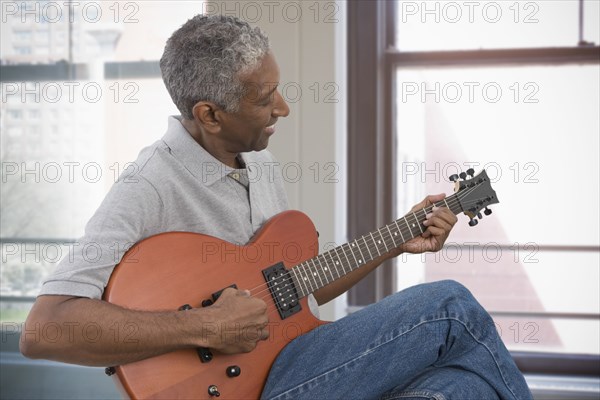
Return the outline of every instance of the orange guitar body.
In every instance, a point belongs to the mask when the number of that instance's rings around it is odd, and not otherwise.
[[[237,246],[213,237],[195,233],[181,232],[163,233],[143,240],[129,250],[115,269],[104,294],[104,300],[128,308],[142,310],[178,310],[184,303],[196,308],[215,293],[235,284],[238,289],[249,289],[254,293],[266,286],[262,270],[280,262],[288,269],[317,255],[318,251],[317,233],[313,224],[307,216],[297,211],[287,211],[271,218],[246,246]],[[277,314],[275,302],[267,291],[255,295],[265,300],[269,310],[269,339],[258,343],[256,349],[249,353],[226,355],[215,352],[211,361],[203,363],[196,349],[183,350],[116,367],[117,384],[130,398],[183,399],[214,398],[209,393],[209,386],[214,385],[223,399],[246,399],[259,398],[271,367],[278,354],[290,341],[324,323],[313,316],[309,309],[306,296],[300,300],[301,311],[284,319]],[[230,377],[226,374],[226,368],[238,365],[240,376]],[[135,333],[121,340],[135,340]]]

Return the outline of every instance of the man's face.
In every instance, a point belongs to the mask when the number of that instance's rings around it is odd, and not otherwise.
[[[274,125],[279,117],[286,117],[289,113],[289,107],[277,89],[279,82],[279,68],[272,54],[268,53],[263,59],[261,64],[253,72],[243,75],[241,79],[246,88],[246,92],[240,103],[238,111],[233,113],[225,113],[221,125],[221,132],[220,137],[227,151],[234,153],[263,150],[267,147],[269,138],[275,131]]]

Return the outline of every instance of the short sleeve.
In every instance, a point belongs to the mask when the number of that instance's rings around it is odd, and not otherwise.
[[[58,265],[56,269],[43,283],[40,295],[67,295],[94,298],[100,298],[114,268],[119,262],[128,248],[137,242],[157,231],[163,215],[163,204],[155,187],[138,173],[133,177],[125,177],[115,183],[96,212],[86,226],[84,236],[71,245],[69,253]]]

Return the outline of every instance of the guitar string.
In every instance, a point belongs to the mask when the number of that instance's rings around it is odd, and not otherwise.
[[[278,289],[277,296],[281,298],[291,294],[295,290],[300,290],[303,294],[303,298],[306,294],[304,294],[305,290],[302,286],[298,287],[289,274],[286,276],[282,276],[278,283],[276,279],[275,282],[271,281],[272,286],[281,285]],[[309,270],[314,274],[313,280],[318,288],[315,289],[310,281],[306,280],[304,286],[308,289],[310,284],[310,289],[307,294],[316,291],[319,288],[327,285],[332,282],[327,278],[326,273],[323,268],[320,271],[311,267],[308,265]],[[273,297],[271,293],[272,289],[268,287],[252,295],[257,298],[259,294],[266,293],[258,298],[265,300]],[[318,259],[318,257],[321,257],[326,265],[331,265],[330,262],[334,260],[334,259],[330,251],[325,253],[321,254],[316,257],[320,265],[321,263]],[[371,261],[374,257],[370,260],[365,262],[358,265],[354,268],[350,267],[351,272],[352,271],[362,265]],[[322,284],[320,286],[316,279],[317,275]],[[385,235],[388,237],[383,240],[390,240],[391,236]],[[268,282],[259,286],[268,286]],[[327,261],[327,256],[329,255],[331,261]],[[333,278],[333,274],[330,268],[330,273]],[[313,264],[316,268],[316,264],[313,260]],[[338,270],[338,278],[341,277]],[[277,305],[273,303],[273,308]],[[289,282],[284,284],[285,280]],[[338,261],[341,261],[338,256]],[[298,280],[297,275],[295,280]],[[374,242],[372,243],[376,246]],[[297,282],[300,284],[300,281]],[[384,254],[388,252],[384,252]],[[294,300],[293,298],[290,299]]]
[[[278,297],[285,296],[295,290],[296,286],[294,282],[290,280],[290,283],[287,283],[281,287],[285,290],[282,294],[281,289],[280,287]],[[269,317],[274,316],[280,317],[279,310],[277,305],[275,301],[274,301],[268,305],[268,309],[267,314]],[[266,300],[273,297],[269,291],[265,296],[260,297],[261,299]],[[326,277],[325,279],[327,282],[320,287],[322,287],[332,282],[328,282]],[[312,284],[310,284],[312,292],[316,291],[316,289],[313,289]],[[354,270],[355,269],[362,265],[362,264],[355,266]],[[324,256],[328,253],[324,253],[318,256]],[[299,298],[294,300],[299,302]],[[315,283],[318,285],[315,278]],[[305,290],[301,288],[302,292]],[[323,283],[322,279],[319,280]],[[287,279],[284,276],[283,279]],[[269,288],[265,290],[271,290]],[[260,291],[256,294],[261,293]],[[308,285],[305,286],[308,288]],[[351,267],[351,271],[353,270]],[[303,297],[307,295],[301,296]],[[253,296],[256,297],[256,295]]]
[[[253,294],[255,298],[258,294],[260,294],[267,291],[266,296],[261,297],[262,299],[267,298],[269,298],[271,288],[267,285],[269,285],[269,283],[265,283],[260,285],[259,285],[252,289],[250,289],[251,295],[253,290],[255,290],[264,286],[265,288],[262,290]],[[313,261],[314,268],[309,265],[307,265],[308,268],[310,272],[313,272],[313,279],[317,287],[318,286],[320,286],[315,278],[318,277],[322,284],[323,282],[323,280],[318,272],[320,270],[316,267],[316,263]],[[319,264],[321,264],[321,263],[318,259],[319,257],[323,258],[326,265],[328,265],[326,254],[327,255],[332,252],[331,251],[330,249],[330,251],[320,254],[313,258],[308,260],[293,267],[292,268],[292,269],[298,267],[303,265],[301,264],[307,264],[309,260],[310,261],[316,259]],[[364,246],[364,250],[369,250],[369,254],[370,253],[369,246],[366,242],[365,238],[368,234],[367,235],[363,235],[362,237],[355,240],[354,242],[357,242],[360,252],[362,249],[360,248]],[[393,237],[390,233],[382,233],[381,230],[382,229],[392,224],[389,224],[379,229],[378,231],[381,237],[384,241],[384,243],[390,240],[391,239],[393,243],[394,242]],[[439,202],[429,206],[423,209],[415,211],[415,213],[418,212],[423,212],[425,209],[425,215],[427,215],[431,209],[435,206],[440,206],[445,203],[444,202],[443,200]],[[283,275],[279,281],[279,283],[276,278],[275,280],[270,282],[272,285],[278,285],[282,283],[286,280],[291,278],[291,277],[284,275]],[[320,272],[323,272],[323,278],[325,278],[326,283],[323,285],[321,285],[321,287],[331,283],[328,279],[325,272],[324,273],[323,271],[328,269],[325,269],[321,268]],[[307,289],[310,284],[310,287],[313,292],[317,289],[313,289],[313,285],[309,282],[305,276],[305,280],[304,287],[305,285]],[[377,246],[373,240],[372,242],[373,244],[377,250],[379,256],[383,254],[385,254],[390,251],[389,250],[382,253],[380,252],[378,247]],[[290,289],[286,292],[282,294],[287,295],[289,291],[294,289],[295,285],[287,284],[285,285],[290,286]],[[358,240],[362,238],[365,244],[364,245],[358,244]],[[457,200],[458,196],[457,196],[454,198],[450,199],[450,202],[459,201]],[[375,258],[371,256],[371,260],[364,262],[362,262],[358,265],[363,265],[364,263],[369,262]],[[410,227],[409,228],[407,224],[408,232],[409,233],[413,236]],[[340,248],[344,246],[344,245],[348,246],[351,242],[337,247]],[[399,228],[402,233],[406,233],[407,232],[403,232],[403,228]],[[338,270],[336,269],[338,273],[338,278],[341,277]],[[476,204],[477,201],[473,202],[472,200],[471,204]],[[300,288],[301,289],[303,293],[304,292],[304,288]],[[472,190],[466,190],[466,192],[470,192]],[[332,276],[333,278],[333,274],[331,273],[331,269],[329,269]],[[339,254],[338,256],[338,261],[342,261],[340,260],[339,259]],[[351,271],[354,270],[350,266]],[[406,216],[402,217],[406,219]],[[332,259],[333,261],[333,257],[329,257]],[[341,250],[345,253],[343,249]],[[285,286],[282,287],[285,289]],[[386,236],[384,239],[384,235]],[[361,261],[363,261],[362,259],[361,257]],[[292,270],[288,270],[286,271],[290,271]],[[373,236],[372,239],[374,240]],[[345,256],[347,257],[346,253]],[[455,205],[457,204],[452,204]],[[345,268],[344,271],[345,273]]]
[[[301,267],[303,263],[304,264],[308,264],[308,261],[317,260],[318,263],[321,264],[319,257],[323,258],[323,262],[324,261],[326,266],[329,266],[329,262],[327,260],[327,255],[330,255],[331,260],[333,260],[333,256],[331,256],[331,249],[330,251],[320,254],[304,262],[297,265],[297,266],[291,268]],[[364,235],[360,238],[357,239],[353,242],[357,242],[358,246],[359,250],[362,255],[362,250],[367,250],[364,252],[369,251],[370,255],[371,254],[369,245],[366,242],[365,236],[370,235],[368,234]],[[390,232],[381,232],[382,229],[387,227],[389,230],[389,225],[392,225],[390,224],[387,225],[379,229],[378,232],[380,235],[384,242],[384,245],[387,249],[387,245],[385,243],[390,241],[395,242],[394,238],[393,237]],[[313,279],[315,283],[318,287],[318,283],[315,278],[318,277],[321,282],[323,282],[323,280],[319,273],[318,275],[317,273],[318,269],[315,269],[309,265],[306,266],[308,267],[310,272],[313,272]],[[323,279],[324,277],[326,282],[327,281],[326,285],[330,283],[328,277],[327,279],[326,272],[323,271],[325,271],[329,270],[332,277],[333,279],[333,274],[330,269],[326,268],[320,268],[323,273]],[[445,202],[441,201],[433,205],[429,206],[425,209],[427,214],[430,212],[433,207],[439,204],[440,205],[445,204],[443,203]],[[287,276],[282,276],[279,282],[277,279],[273,282],[273,285],[278,285],[288,278]],[[379,250],[379,249],[375,243],[372,234],[370,234],[372,238],[371,237],[371,241],[378,253],[379,253],[378,256],[382,255],[382,254]],[[251,292],[255,290],[264,286],[268,286],[266,282],[254,288],[250,289]],[[312,290],[312,283],[306,279],[305,280],[304,286],[308,287],[307,283],[310,284]],[[349,245],[350,244],[345,244],[337,247],[337,248],[341,248],[347,258],[345,251],[342,247],[345,245]],[[407,225],[406,227],[411,236],[413,236],[410,227]],[[365,243],[364,245],[358,242],[361,238],[362,238]],[[400,228],[400,230],[401,234],[406,233],[403,228]],[[262,290],[264,291],[268,291],[271,289],[267,287],[266,287]],[[454,199],[450,199],[450,202],[456,201],[456,198],[452,198]],[[336,269],[334,270],[339,273],[338,274],[338,279],[340,276],[339,271]],[[262,291],[258,291],[260,292],[255,293],[255,295],[262,293]],[[421,212],[424,210],[422,209],[417,211],[415,212]],[[316,263],[313,261],[313,264],[316,268]],[[383,253],[384,254],[388,252],[390,250],[388,250]],[[338,261],[342,261],[340,260],[339,259],[339,254],[338,256]],[[372,260],[376,257],[371,257]],[[394,248],[397,247],[396,245]],[[452,204],[455,205],[457,204]],[[391,242],[390,245],[392,244]],[[337,250],[336,253],[337,255]]]
[[[287,270],[289,274],[285,275],[281,275],[281,279],[278,278],[273,281],[269,282],[259,285],[254,288],[249,290],[252,296],[257,298],[257,295],[261,294],[260,298],[264,300],[272,297],[271,292],[273,286],[283,284],[286,280],[290,281],[279,288],[279,296],[285,296],[291,293],[295,289],[297,289],[295,284],[289,273],[292,270]],[[320,270],[316,267],[316,263],[313,261],[314,268],[309,265],[307,265],[310,272],[313,272],[313,279],[317,287],[317,289],[314,289],[312,283],[309,282],[306,276],[304,277],[305,279],[304,286],[308,289],[309,284],[312,291],[306,294],[311,293],[315,291],[319,288],[327,285],[332,282],[327,278],[326,273],[327,268],[321,268]],[[364,249],[369,251],[369,253],[371,256],[371,260],[367,261],[362,258],[361,259],[362,262],[354,268],[350,267],[350,271],[354,270],[360,266],[371,261],[376,258],[372,256],[368,245],[365,238],[368,234],[355,240],[354,242],[357,242],[360,252],[363,245]],[[458,194],[448,202],[443,200],[420,210],[417,210],[413,213],[421,212],[425,212],[425,216],[429,213],[434,206],[443,206],[444,203],[448,204],[454,202],[460,203]],[[319,264],[321,264],[318,258],[320,257],[324,259],[325,265],[330,265],[328,261],[326,256],[331,253],[331,249],[330,251],[320,254],[315,257],[297,265],[291,268],[293,269],[307,263],[309,261],[316,259]],[[384,242],[389,242],[390,238],[394,243],[393,236],[389,233],[381,232],[382,229],[392,224],[389,224],[377,230]],[[378,257],[389,252],[389,249],[383,253],[380,252],[379,249],[375,243],[373,236],[371,235],[373,244],[378,253]],[[468,194],[476,188],[476,187],[459,192],[463,197]],[[472,202],[466,206],[467,209],[472,205],[476,204],[478,200]],[[251,292],[257,289],[263,287],[265,288],[258,292],[253,293]],[[365,245],[358,244],[358,240],[362,238]],[[407,231],[413,236],[410,228],[407,224]],[[316,279],[318,277],[322,285],[319,285]],[[338,248],[348,245],[352,242],[339,246]],[[300,287],[300,291],[304,292],[304,288]],[[336,272],[338,272],[338,278],[341,276],[336,268]],[[333,279],[333,274],[329,268],[330,273]],[[281,289],[286,290],[281,294]],[[340,258],[338,254],[338,261],[342,262],[339,258]],[[334,260],[333,256],[330,256],[331,260]],[[402,218],[406,218],[406,216],[411,214],[407,214]],[[269,283],[272,283],[271,287],[269,287]],[[399,230],[404,233],[402,228]],[[323,277],[321,277],[321,273],[323,273]],[[302,282],[298,281],[299,285]],[[273,305],[275,308],[276,306],[274,303]],[[462,193],[463,191],[468,193]],[[262,295],[263,292],[266,295]],[[326,283],[323,284],[324,280]],[[346,258],[348,256],[345,254]],[[296,277],[297,281],[299,279]]]

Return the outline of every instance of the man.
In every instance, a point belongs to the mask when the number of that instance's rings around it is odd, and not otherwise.
[[[268,336],[266,305],[262,300],[248,296],[247,288],[225,290],[214,306],[179,312],[147,312],[122,308],[100,300],[111,272],[127,245],[164,231],[202,232],[238,244],[246,243],[268,218],[288,208],[280,173],[267,168],[273,159],[266,149],[278,118],[289,115],[289,108],[277,89],[279,70],[264,33],[235,18],[196,16],[172,35],[160,63],[164,82],[182,117],[170,117],[169,128],[163,139],[142,151],[136,162],[139,170],[133,175],[125,175],[115,184],[88,225],[79,246],[94,242],[102,251],[92,262],[77,251],[65,259],[45,284],[26,322],[27,330],[52,321],[73,330],[53,342],[25,338],[20,347],[25,356],[95,366],[121,365],[179,349],[205,347],[226,353],[248,352]],[[447,281],[413,287],[339,321],[318,328],[294,340],[277,358],[263,393],[263,398],[472,398],[531,398],[525,383],[496,332],[493,321],[463,286]],[[437,208],[425,218],[426,231],[420,236],[314,293],[311,303],[323,304],[343,293],[383,261],[404,252],[439,251],[457,219],[447,208]],[[104,334],[93,343],[84,340],[81,330],[88,323],[98,324],[102,331],[132,323],[137,327],[135,342],[126,342]],[[257,335],[218,334],[205,336],[202,329],[204,325],[236,327],[240,332],[257,331]],[[444,196],[430,196],[414,207],[419,210]],[[249,180],[252,171],[264,179]]]

